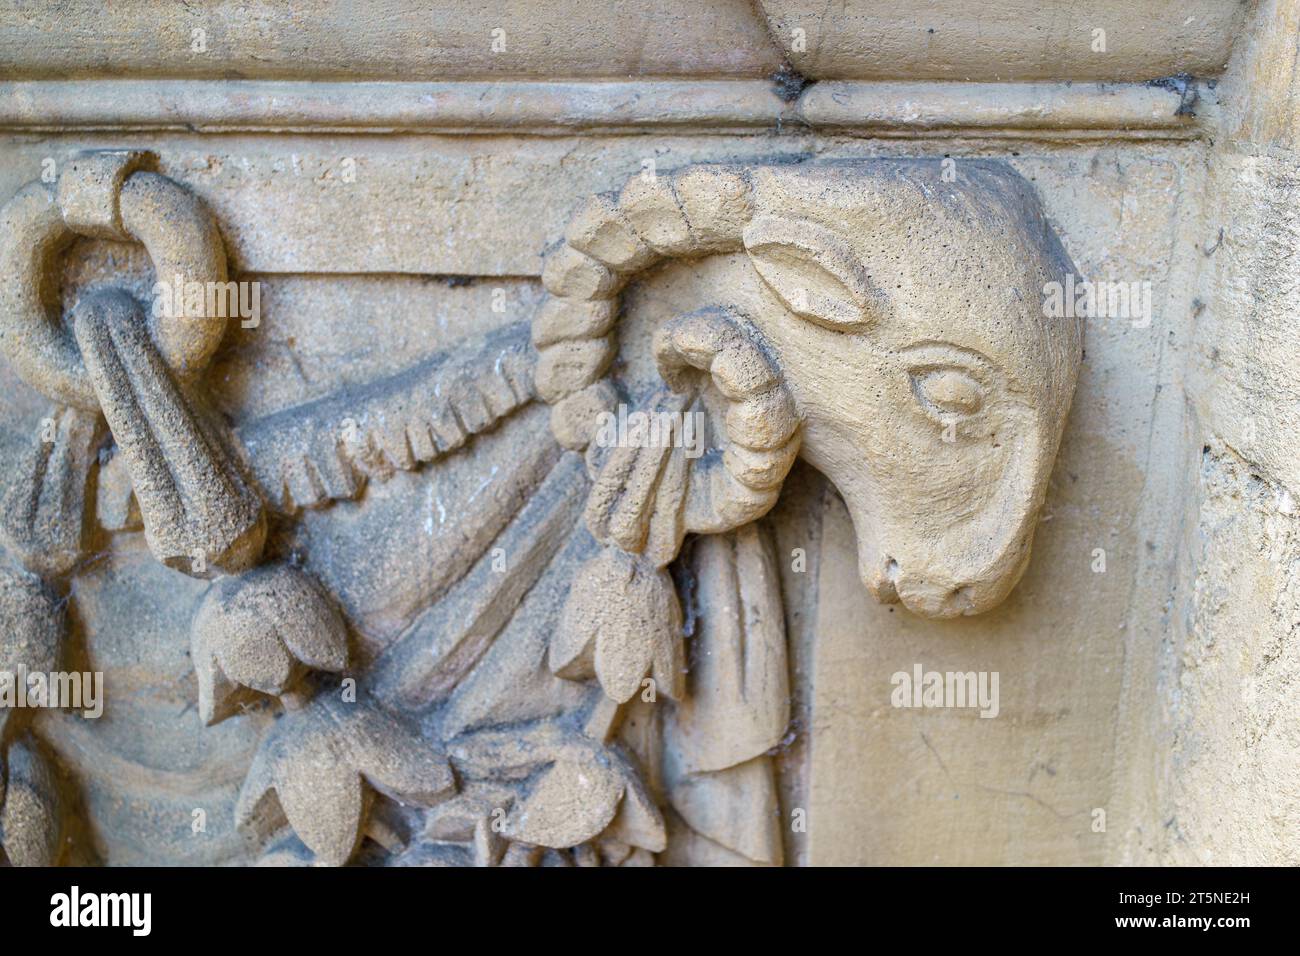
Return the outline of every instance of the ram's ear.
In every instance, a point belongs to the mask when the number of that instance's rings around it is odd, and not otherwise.
[[[884,298],[843,240],[824,227],[809,221],[766,216],[755,219],[745,230],[743,236],[745,248],[754,266],[765,282],[793,313],[828,328],[839,331],[857,331],[875,322],[883,306]]]

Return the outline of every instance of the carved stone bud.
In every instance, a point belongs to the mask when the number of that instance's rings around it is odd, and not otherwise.
[[[331,672],[343,671],[348,661],[346,627],[334,606],[310,577],[289,565],[269,565],[236,578],[222,578],[210,590],[193,621],[190,646],[199,682],[199,711],[205,724],[213,724],[232,714],[240,687],[271,695],[282,695],[296,683],[306,668]]]
[[[285,819],[322,865],[341,866],[349,860],[361,838],[376,793],[405,806],[431,806],[449,795],[454,788],[454,777],[446,758],[399,720],[368,704],[348,704],[321,693],[306,707],[277,722],[260,744],[243,785],[236,809],[236,826],[267,831]]]
[[[681,696],[683,684],[682,612],[671,576],[646,560],[609,547],[585,564],[577,575],[549,653],[550,670],[565,679],[579,680],[597,676],[606,695],[617,703],[627,702],[641,687],[643,679],[650,674],[658,691],[675,700]]]

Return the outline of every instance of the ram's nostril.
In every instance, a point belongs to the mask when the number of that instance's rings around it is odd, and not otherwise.
[[[947,598],[947,604],[964,614],[971,613],[974,607],[974,591],[971,586],[967,585],[952,589]]]
[[[898,603],[900,599],[897,589],[897,583],[899,576],[899,566],[896,560],[887,556],[884,562],[884,566],[875,589],[877,600],[883,603]]]

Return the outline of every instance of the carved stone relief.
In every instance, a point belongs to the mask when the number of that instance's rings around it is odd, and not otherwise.
[[[548,294],[533,316],[391,373],[234,425],[218,411],[223,382],[208,369],[232,322],[213,300],[232,293],[219,221],[193,193],[153,170],[148,152],[94,151],[66,165],[54,186],[31,182],[0,213],[0,343],[13,370],[49,402],[48,423],[4,495],[0,611],[4,658],[31,674],[58,672],[100,655],[84,635],[132,627],[132,601],[148,601],[188,636],[192,677],[176,676],[177,715],[155,741],[149,712],[115,702],[102,725],[59,710],[3,710],[2,847],[11,863],[163,861],[421,865],[783,863],[778,770],[772,755],[790,730],[790,678],[781,569],[766,520],[797,458],[822,474],[842,496],[855,529],[859,578],[874,597],[930,619],[979,614],[1000,603],[1023,575],[1079,370],[1080,322],[1044,317],[1040,290],[1075,271],[1026,180],[1001,162],[968,162],[960,182],[945,182],[930,158],[694,165],[633,178],[576,209],[541,275]],[[60,299],[59,257],[76,236],[142,244],[157,283],[94,283]],[[649,293],[676,269],[710,270],[704,294],[662,321],[618,300],[626,289]],[[133,679],[165,682],[176,666],[139,649]],[[117,788],[134,775],[156,784],[145,801],[124,800]],[[215,833],[197,849],[185,839],[199,811]],[[114,564],[147,548],[149,562]]]

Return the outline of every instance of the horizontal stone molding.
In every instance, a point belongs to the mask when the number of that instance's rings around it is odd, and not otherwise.
[[[251,4],[209,0],[163,5],[154,0],[69,0],[56,4],[5,3],[0,9],[0,73],[14,79],[52,79],[136,76],[184,79],[272,79],[313,81],[387,79],[432,80],[618,76],[763,77],[779,68],[782,55],[751,0],[620,0],[616,3],[593,3],[588,0],[511,0],[485,3],[480,0],[379,0],[366,4],[339,3],[335,0],[299,0],[292,4]]]
[[[191,0],[184,4],[160,4],[153,0],[68,0],[55,4],[9,4],[0,14],[0,70],[13,80],[141,76],[187,79],[373,80],[396,77],[425,81],[554,77],[660,77],[763,78],[779,68],[783,58],[811,79],[993,81],[1132,81],[1181,74],[1212,76],[1222,70],[1249,5],[1229,0],[923,0],[620,0],[616,3],[564,0],[483,3],[479,0],[383,0],[367,6],[305,0],[290,5]]]
[[[1132,130],[1186,135],[1197,132],[1196,109],[1189,96],[1162,86],[1130,84],[850,82],[830,81],[809,86],[798,102],[800,118],[813,128],[941,130],[963,129],[1023,131],[1104,131],[1109,135]],[[1192,91],[1192,95],[1205,96],[1204,91]]]
[[[1194,137],[1201,133],[1198,117],[1214,106],[1208,91],[1139,84],[885,82],[825,82],[809,85],[793,103],[783,100],[765,80],[664,80],[624,82],[338,82],[163,80],[27,81],[0,83],[0,128],[44,131],[181,129],[190,131],[513,133],[619,132],[679,128],[718,133],[797,126],[848,131],[922,133],[928,131],[1059,135],[1100,131],[1110,135]]]
[[[1226,65],[1234,37],[1241,31],[1247,5],[1221,0],[997,0],[842,0],[759,0],[772,40],[800,74],[821,79],[867,80],[1034,81],[1134,81],[1186,74],[1203,77],[1217,75]]]

